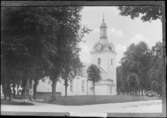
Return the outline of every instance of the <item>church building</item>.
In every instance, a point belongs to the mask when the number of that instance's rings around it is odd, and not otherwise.
[[[92,82],[88,80],[87,73],[87,68],[92,64],[94,64],[100,69],[101,73],[101,80],[96,83],[95,84],[95,95],[115,95],[117,94],[116,89],[116,67],[115,62],[116,54],[115,49],[113,43],[108,40],[107,31],[107,25],[105,22],[105,20],[103,16],[102,22],[100,26],[100,31],[99,38],[95,44],[90,52],[91,56],[91,63],[89,64],[85,64],[85,66],[82,71],[83,71],[82,75],[79,75],[70,81],[69,80],[69,84],[67,92],[68,96],[73,95],[93,95],[93,86]],[[40,81],[38,86],[37,89],[38,92],[51,92],[51,82],[41,81]],[[62,95],[65,95],[65,89],[64,82],[60,77],[60,81],[57,84],[57,86],[56,91]]]
[[[95,44],[91,52],[92,61],[91,62],[99,67],[101,74],[102,80],[97,83],[96,84],[95,89],[95,93],[98,95],[115,95],[116,93],[116,69],[115,60],[116,54],[114,46],[112,42],[109,42],[107,35],[107,26],[105,22],[104,18],[103,16],[102,23],[100,26],[100,37],[98,41]]]

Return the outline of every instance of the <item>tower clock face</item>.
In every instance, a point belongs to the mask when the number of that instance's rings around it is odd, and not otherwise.
[[[112,48],[113,47],[109,46],[109,50],[112,50]]]
[[[97,50],[101,50],[102,46],[103,45],[99,44],[97,46]]]

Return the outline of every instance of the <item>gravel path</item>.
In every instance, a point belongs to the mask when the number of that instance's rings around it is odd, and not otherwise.
[[[31,106],[27,106],[9,105],[1,105],[1,111],[12,112],[16,111],[17,112],[48,112],[52,113],[59,112],[67,112],[71,114],[69,115],[76,116],[100,116],[104,117],[108,114],[107,113],[128,113],[161,113],[162,111],[162,101],[160,100],[151,100],[147,101],[130,102],[122,103],[113,103],[103,104],[91,105],[73,106],[67,106],[52,104],[39,103],[35,103],[35,105]]]

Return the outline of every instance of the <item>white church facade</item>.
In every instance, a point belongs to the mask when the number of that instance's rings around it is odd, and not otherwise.
[[[69,80],[69,85],[67,91],[68,96],[73,95],[93,95],[93,89],[92,82],[90,81],[88,81],[87,72],[87,68],[92,64],[94,64],[100,69],[101,73],[101,79],[99,82],[95,83],[95,95],[115,95],[117,94],[116,89],[116,67],[115,62],[116,54],[114,46],[112,42],[109,42],[107,35],[107,26],[103,17],[102,23],[100,26],[100,37],[92,48],[91,53],[90,51],[91,57],[91,62],[90,64],[86,64],[82,71],[83,72],[81,76],[80,74],[70,81]],[[39,92],[51,92],[51,85],[52,83],[47,76],[45,81],[40,80],[38,85],[37,90]],[[63,96],[65,95],[65,91],[64,80],[61,79],[57,82],[56,91],[62,95]]]

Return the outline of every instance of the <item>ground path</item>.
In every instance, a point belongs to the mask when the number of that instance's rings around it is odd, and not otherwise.
[[[73,106],[68,106],[52,104],[40,103],[35,102],[35,105],[24,106],[14,105],[1,105],[1,111],[4,112],[12,112],[16,111],[23,112],[44,112],[48,112],[52,113],[59,112],[67,112],[71,114],[69,115],[76,116],[87,116],[85,115],[94,116],[106,116],[107,113],[128,113],[161,113],[162,111],[162,101],[160,100],[150,100],[146,101],[131,102],[121,103],[113,103],[101,104],[91,105]]]

